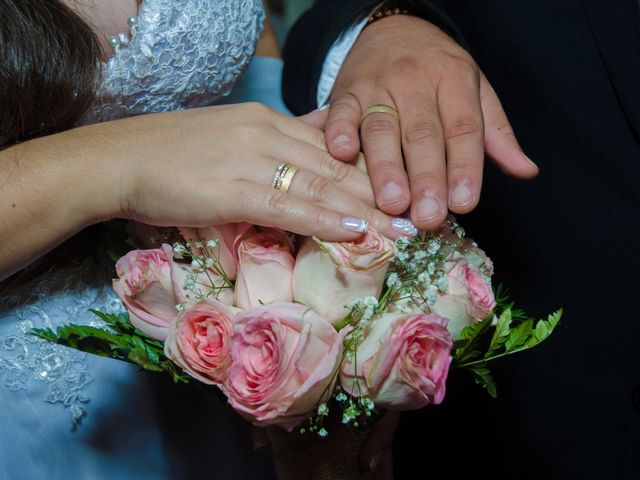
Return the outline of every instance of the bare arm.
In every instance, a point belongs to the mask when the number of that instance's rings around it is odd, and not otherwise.
[[[255,224],[281,228],[304,235],[316,235],[328,240],[353,240],[369,225],[391,238],[412,234],[412,227],[373,208],[373,191],[368,177],[356,168],[334,159],[326,152],[323,132],[298,119],[287,117],[258,104],[239,104],[141,116],[79,128],[20,144],[0,152],[0,253],[0,280],[10,275],[88,225],[116,217],[131,219],[158,226],[202,226],[244,221]],[[279,161],[299,167],[287,193],[272,188],[271,183]]]
[[[77,156],[87,149],[86,141],[82,141],[82,131],[72,131],[25,143],[0,151],[0,245],[0,280],[7,277],[87,226],[111,217],[117,208],[112,204],[115,197],[108,190],[113,187],[113,167],[103,162],[102,167]]]

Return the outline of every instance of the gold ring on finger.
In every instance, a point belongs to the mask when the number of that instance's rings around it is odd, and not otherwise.
[[[299,169],[295,166],[287,163],[279,163],[276,168],[276,171],[273,178],[272,183],[272,187],[282,192],[287,193],[291,185],[293,179]]]
[[[377,113],[382,113],[387,114],[392,116],[399,121],[399,112],[395,109],[387,105],[380,104],[376,104],[369,107],[363,112],[361,119],[361,125],[367,117],[372,114]]]

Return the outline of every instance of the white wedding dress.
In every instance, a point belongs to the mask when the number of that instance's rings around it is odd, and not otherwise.
[[[38,300],[27,304],[17,297],[18,306],[0,313],[0,480],[174,479],[275,479],[268,451],[253,449],[249,426],[209,391],[195,386],[173,386],[170,380],[139,371],[135,366],[105,358],[88,355],[29,336],[26,332],[35,327],[55,327],[68,323],[101,324],[88,309],[115,312],[123,308],[109,287],[102,292],[94,288],[50,294],[44,285]],[[131,115],[203,106],[226,101],[260,101],[284,112],[280,91],[280,60],[252,57],[264,17],[261,0],[145,0],[141,5],[137,22],[132,22],[132,36],[122,34],[114,56],[105,66],[100,100],[89,110],[83,124]]]

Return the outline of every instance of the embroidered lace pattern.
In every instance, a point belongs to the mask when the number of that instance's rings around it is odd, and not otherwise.
[[[85,404],[89,401],[85,388],[93,379],[85,364],[86,354],[72,349],[45,341],[28,334],[32,328],[55,328],[67,323],[75,323],[102,327],[104,323],[88,311],[94,309],[110,313],[123,312],[122,304],[111,289],[100,292],[95,289],[87,289],[81,292],[49,295],[44,291],[39,295],[39,300],[29,305],[22,306],[0,316],[0,321],[14,321],[13,332],[0,340],[0,380],[5,387],[14,392],[25,391],[34,383],[43,383],[46,387],[45,401],[54,404],[61,404],[68,409],[75,429],[80,423],[86,412]]]
[[[140,5],[139,15],[130,39],[124,34],[119,35],[124,46],[117,48],[114,56],[104,65],[100,99],[89,112],[82,123],[110,120],[138,114],[177,110],[205,106],[230,92],[236,80],[249,64],[262,28],[264,13],[261,0],[146,0]]]

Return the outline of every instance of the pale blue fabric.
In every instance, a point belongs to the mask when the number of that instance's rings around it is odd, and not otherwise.
[[[88,308],[116,311],[121,307],[110,288],[101,294],[94,288],[78,293],[43,294],[35,303],[0,313],[0,480],[127,480],[202,479],[231,480],[275,478],[268,450],[253,450],[249,425],[207,390],[198,386],[174,386],[169,379],[140,371],[132,365],[105,358],[87,355],[26,336],[25,332],[31,327],[96,322]],[[286,111],[280,95],[281,61],[273,59],[255,58],[226,102],[260,101],[278,110]]]

